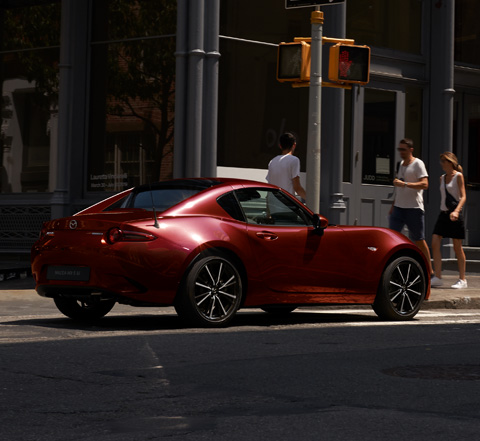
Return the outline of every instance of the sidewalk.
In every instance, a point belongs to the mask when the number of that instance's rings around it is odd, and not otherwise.
[[[422,309],[440,309],[444,308],[449,309],[480,309],[480,276],[478,273],[472,274],[467,273],[466,277],[468,285],[468,288],[464,289],[452,289],[451,287],[458,279],[458,274],[447,270],[442,277],[444,284],[442,287],[435,288],[431,288],[430,299],[424,302]]]

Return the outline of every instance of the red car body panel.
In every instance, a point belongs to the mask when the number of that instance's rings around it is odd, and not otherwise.
[[[205,249],[220,249],[240,262],[246,278],[247,291],[243,303],[245,307],[278,304],[358,303],[369,304],[374,302],[384,268],[396,254],[408,254],[420,261],[427,269],[425,258],[418,248],[401,234],[382,228],[346,226],[328,226],[322,235],[317,234],[312,227],[286,227],[271,225],[256,225],[233,219],[217,202],[217,198],[235,189],[246,188],[278,188],[257,182],[219,178],[219,184],[202,191],[158,214],[158,229],[154,224],[154,212],[136,208],[105,210],[130,194],[130,189],[101,202],[73,216],[48,222],[44,226],[41,237],[32,248],[32,269],[38,294],[50,297],[66,291],[110,293],[124,303],[172,305],[189,266]],[[52,280],[48,275],[48,267],[63,266],[78,268],[89,268],[89,280]],[[105,235],[113,226],[134,235],[149,235],[149,240],[109,243]],[[310,215],[315,215],[290,195],[284,193]]]

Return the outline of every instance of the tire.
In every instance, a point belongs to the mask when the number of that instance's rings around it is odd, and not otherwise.
[[[396,259],[387,265],[383,273],[378,292],[372,308],[381,319],[401,321],[413,319],[419,310],[425,297],[427,288],[427,282],[424,270],[417,260],[407,256],[403,256]]]
[[[87,300],[62,297],[58,297],[53,299],[56,306],[62,314],[70,318],[76,320],[86,321],[99,319],[105,316],[112,309],[115,304],[115,300],[101,300],[97,299]]]
[[[297,308],[296,306],[284,305],[275,305],[271,306],[265,306],[261,307],[262,310],[270,314],[274,314],[279,315],[288,314],[292,312]]]
[[[208,256],[200,258],[187,273],[175,303],[175,308],[179,316],[190,324],[203,327],[222,327],[230,323],[241,304],[243,292],[242,278],[234,263],[225,257],[217,256]]]

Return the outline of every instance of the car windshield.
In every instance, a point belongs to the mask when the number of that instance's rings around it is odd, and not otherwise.
[[[121,208],[139,208],[153,211],[153,206],[156,211],[162,212],[173,206],[210,187],[219,184],[219,182],[210,180],[202,180],[185,180],[169,181],[138,187],[123,201]]]

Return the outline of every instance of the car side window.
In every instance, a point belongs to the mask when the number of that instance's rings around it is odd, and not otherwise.
[[[253,224],[262,224],[282,226],[312,226],[312,221],[309,215],[297,204],[282,192],[278,190],[255,189],[248,188],[234,191],[248,223]]]
[[[245,223],[245,217],[242,210],[239,205],[237,200],[233,192],[228,193],[221,196],[217,199],[218,204],[232,217],[232,218]]]

